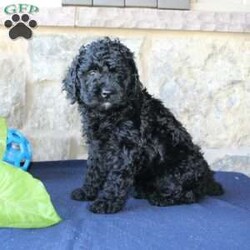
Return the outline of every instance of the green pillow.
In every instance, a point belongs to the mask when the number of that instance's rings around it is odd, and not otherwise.
[[[22,170],[13,167],[7,163],[0,161],[0,227],[30,228],[38,228],[47,227],[55,224],[61,221],[60,217],[56,213],[49,196],[43,184],[38,180],[34,178],[28,173]]]
[[[6,133],[7,129],[4,120],[0,118],[0,190],[0,227],[30,228],[41,228],[51,226],[61,221],[61,219],[56,212],[51,202],[50,197],[42,183],[38,180],[34,178],[28,173],[9,164],[1,160],[5,149],[6,139]]]

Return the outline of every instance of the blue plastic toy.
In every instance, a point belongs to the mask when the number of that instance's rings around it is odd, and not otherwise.
[[[18,168],[20,168],[23,170],[27,171],[31,161],[32,157],[32,152],[31,147],[29,142],[20,131],[13,129],[9,129],[7,133],[7,144],[3,160],[13,165]]]

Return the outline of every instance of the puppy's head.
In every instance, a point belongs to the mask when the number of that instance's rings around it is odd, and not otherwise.
[[[63,82],[63,88],[67,93],[68,98],[74,103],[76,102],[84,104],[91,108],[95,108],[99,110],[108,110],[117,107],[126,105],[131,99],[135,98],[141,90],[141,85],[138,78],[138,72],[134,60],[133,55],[129,49],[117,40],[113,40],[106,38],[101,40],[95,41],[85,47],[81,46],[79,53],[75,58]]]

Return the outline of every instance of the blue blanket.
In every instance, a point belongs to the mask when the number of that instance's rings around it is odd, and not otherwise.
[[[250,249],[250,179],[243,174],[232,172],[216,172],[216,179],[222,183],[226,191],[225,195],[218,197],[207,197],[198,204],[173,206],[163,208],[151,206],[146,200],[129,199],[125,208],[122,212],[112,215],[99,215],[91,213],[87,209],[88,203],[70,200],[70,194],[73,189],[81,185],[86,165],[85,161],[66,161],[62,162],[46,162],[33,164],[31,171],[33,176],[43,181],[59,214],[65,221],[50,228],[33,230],[9,229],[0,229],[0,250],[76,250],[80,249],[89,250],[181,250],[200,250],[204,249],[223,250]]]

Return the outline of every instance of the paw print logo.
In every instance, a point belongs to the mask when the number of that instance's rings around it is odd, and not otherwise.
[[[11,18],[11,20],[6,20],[4,24],[6,28],[9,28],[9,36],[11,39],[15,39],[19,37],[24,37],[22,38],[30,39],[32,36],[32,28],[38,27],[37,26],[37,22],[34,20],[30,20],[30,18],[28,14],[24,14],[21,16],[17,14],[14,14]]]

